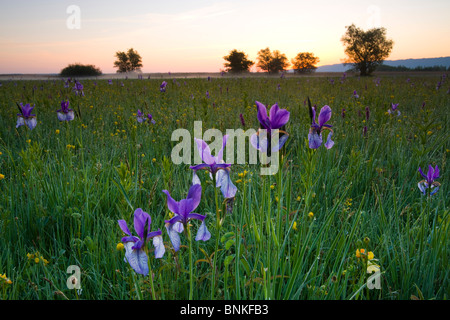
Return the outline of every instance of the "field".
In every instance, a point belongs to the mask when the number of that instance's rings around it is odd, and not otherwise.
[[[439,73],[421,76],[388,75],[364,78],[336,75],[317,77],[234,77],[227,75],[208,78],[161,77],[117,79],[81,79],[84,95],[75,93],[73,80],[66,89],[64,80],[0,80],[0,299],[121,299],[216,299],[251,300],[340,299],[371,300],[447,299],[449,295],[449,211],[448,180],[450,84],[447,76]],[[204,222],[212,236],[206,241],[193,241],[201,222],[191,219],[180,234],[181,248],[175,251],[164,223],[175,215],[168,207],[165,189],[176,201],[186,199],[194,175],[188,164],[174,164],[170,156],[178,141],[171,140],[173,130],[185,128],[191,133],[191,156],[198,152],[194,142],[194,121],[202,121],[203,133],[208,129],[259,129],[256,100],[270,107],[276,103],[291,114],[283,130],[290,136],[278,155],[281,167],[275,175],[260,175],[261,164],[231,164],[230,177],[237,190],[232,207],[204,169],[197,172],[202,186],[201,200],[195,212],[206,216]],[[123,219],[134,236],[134,213],[139,207],[151,216],[151,232],[160,229],[165,251],[163,258],[156,258],[152,239],[141,248],[148,258],[149,275],[138,274],[124,259],[126,251],[121,240],[125,235],[117,221]],[[309,148],[308,138],[311,122],[308,97],[318,113],[324,105],[330,106],[334,146],[328,149],[323,145],[316,149]],[[430,166],[439,168],[439,190],[431,195],[429,188],[422,194],[417,184],[425,179],[418,171],[420,166],[426,176]],[[19,103],[35,105],[36,127],[31,130],[25,125],[16,128]],[[76,117],[73,121],[59,121],[56,115],[62,100],[69,100]],[[155,124],[137,122],[137,109],[152,116]],[[165,93],[159,90],[163,79],[168,83]],[[398,104],[398,109],[390,113],[393,104]]]

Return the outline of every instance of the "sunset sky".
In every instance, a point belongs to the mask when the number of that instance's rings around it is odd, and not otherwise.
[[[206,0],[183,1],[179,0],[151,1],[138,0],[46,1],[2,1],[0,12],[0,74],[17,73],[57,73],[70,63],[94,64],[105,73],[115,73],[113,66],[115,52],[135,48],[143,58],[143,72],[219,72],[223,67],[223,57],[235,48],[246,52],[251,60],[256,61],[257,52],[265,47],[285,53],[289,60],[299,52],[312,52],[321,59],[319,65],[339,63],[345,57],[344,48],[340,40],[348,25],[353,24],[364,29],[382,26],[387,28],[387,36],[395,41],[389,60],[450,56],[450,0],[356,1],[342,1],[320,0],[310,1],[288,0],[226,0],[222,1]],[[71,19],[73,12],[67,14],[67,8],[74,4],[80,8],[79,29],[70,29],[66,23],[78,21]]]

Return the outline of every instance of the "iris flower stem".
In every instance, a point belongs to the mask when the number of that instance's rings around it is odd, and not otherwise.
[[[216,185],[216,174],[214,173],[212,174],[213,178],[213,182],[214,192],[216,211],[216,237],[215,246],[214,257],[212,275],[211,297],[211,300],[214,300],[215,290],[216,271],[217,261],[218,249],[220,233],[220,216],[218,200],[218,193]]]
[[[419,245],[419,251],[422,256],[420,258],[420,266],[422,262],[422,258],[424,250],[424,244],[427,239],[425,232],[426,232],[426,225],[428,225],[428,222],[430,214],[430,205],[431,195],[430,197],[431,188],[426,189],[426,206],[424,211],[424,215],[422,219],[421,237]]]
[[[192,240],[190,228],[190,227],[188,222],[186,227],[189,241],[189,265],[190,283],[189,296],[189,300],[192,300],[193,298],[193,290],[194,286],[193,275],[193,268],[192,249]]]
[[[150,257],[148,253],[147,247],[144,248],[145,252],[149,258],[148,264],[149,266],[149,274],[151,289],[152,300],[156,300],[156,297],[154,288],[153,275],[150,259]]]

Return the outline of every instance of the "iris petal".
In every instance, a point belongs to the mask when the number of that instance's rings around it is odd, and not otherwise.
[[[314,131],[308,134],[309,148],[314,149],[316,149],[320,147],[322,143],[322,134],[316,134],[318,133]]]
[[[125,254],[125,258],[126,260],[130,265],[136,273],[141,274],[145,276],[147,276],[149,272],[148,263],[148,258],[146,254],[143,250],[133,250],[132,248],[134,244],[133,242],[128,242],[124,244],[124,246],[126,251]]]
[[[285,109],[279,109],[278,105],[276,104],[274,105],[273,105],[270,111],[270,117],[271,129],[278,129],[282,127],[289,121],[290,113],[290,112]]]
[[[153,238],[153,244],[155,248],[155,258],[162,258],[165,252],[165,248],[162,236],[157,236]]]
[[[204,221],[203,221],[201,225],[198,230],[197,234],[195,238],[196,241],[200,241],[200,240],[204,241],[208,241],[211,237],[211,233],[208,230]]]
[[[127,224],[125,220],[118,220],[118,222],[119,226],[124,233],[131,236],[131,233],[129,229],[128,228]]]
[[[178,251],[180,248],[180,237],[178,232],[174,230],[174,225],[171,224],[167,225],[166,223],[166,229],[168,233],[169,237],[175,251]]]
[[[332,148],[334,144],[334,141],[331,140],[331,138],[333,134],[333,132],[330,132],[327,137],[327,141],[325,142],[324,146],[328,149]]]
[[[331,115],[332,111],[331,108],[327,105],[325,105],[325,106],[321,108],[318,120],[319,122],[319,127],[321,127],[327,122],[331,119]]]
[[[167,195],[167,205],[170,211],[176,214],[179,214],[179,203],[173,199],[170,195],[170,193],[166,190],[161,191]]]

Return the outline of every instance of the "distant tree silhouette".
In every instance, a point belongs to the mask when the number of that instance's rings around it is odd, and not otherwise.
[[[224,65],[227,72],[238,73],[243,72],[247,72],[252,65],[254,65],[254,61],[248,60],[247,56],[244,52],[233,49],[234,50],[230,51],[229,55],[223,57],[223,59],[227,61]]]
[[[142,59],[138,52],[132,48],[127,51],[129,52],[124,52],[118,51],[115,55],[117,59],[114,63],[114,67],[119,69],[116,71],[119,73],[134,71],[140,71],[143,66],[142,63]]]
[[[358,70],[361,76],[365,76],[369,75],[389,56],[394,44],[393,40],[386,38],[386,28],[375,28],[365,31],[364,31],[353,24],[350,26],[346,26],[347,30],[341,39],[345,47],[345,52],[348,58],[344,60],[344,64],[349,65],[353,65],[354,69]]]
[[[82,76],[98,76],[102,74],[102,72],[100,69],[93,65],[84,65],[77,63],[73,64],[69,64],[68,66],[61,70],[60,75],[65,77]]]
[[[258,60],[257,67],[269,73],[276,73],[285,70],[290,64],[285,54],[281,54],[277,49],[271,52],[269,48],[261,49],[258,53]]]
[[[315,57],[313,53],[307,52],[299,52],[295,58],[291,60],[293,67],[294,71],[300,73],[309,73],[315,71],[317,68],[316,64],[321,60],[317,57]]]

